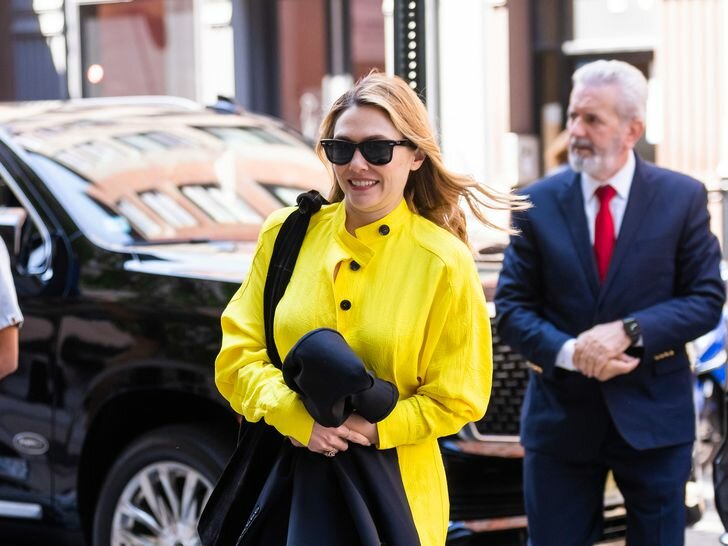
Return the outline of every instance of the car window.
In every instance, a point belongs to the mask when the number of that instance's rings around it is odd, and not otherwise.
[[[187,241],[254,241],[264,219],[277,208],[295,204],[296,195],[311,189],[325,190],[329,185],[328,174],[311,147],[277,121],[260,116],[233,116],[202,110],[163,108],[154,105],[80,106],[70,109],[60,103],[39,116],[31,109],[26,117],[17,113],[5,125],[17,144],[26,149],[25,158],[83,234],[98,243],[129,245]],[[97,121],[89,124],[81,123],[85,119]],[[23,106],[13,106],[19,113]]]
[[[133,229],[129,221],[124,215],[116,213],[90,196],[88,190],[90,183],[79,175],[57,162],[39,154],[31,153],[29,157],[35,170],[39,172],[51,191],[66,211],[70,212],[83,232],[91,234],[95,234],[108,243],[123,244],[129,244],[144,237]]]
[[[254,224],[262,222],[262,216],[236,194],[232,192],[225,192],[219,187],[212,185],[187,185],[182,187],[181,191],[185,195],[213,219],[221,223],[231,223],[238,222]]]
[[[267,190],[284,206],[294,206],[297,204],[296,200],[301,191],[298,189],[276,184],[261,182],[261,185]]]
[[[294,146],[302,146],[300,142],[295,140],[292,136],[282,131],[275,131],[271,129],[252,126],[220,127],[211,127],[197,127],[201,130],[211,134],[223,141],[230,144],[242,144],[255,145],[272,144]]]

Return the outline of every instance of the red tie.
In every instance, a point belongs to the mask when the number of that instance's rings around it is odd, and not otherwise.
[[[603,282],[606,276],[610,261],[615,245],[615,231],[613,218],[609,207],[609,203],[616,194],[616,190],[611,185],[605,185],[596,189],[595,194],[598,198],[600,203],[598,212],[595,220],[594,249],[600,281]]]

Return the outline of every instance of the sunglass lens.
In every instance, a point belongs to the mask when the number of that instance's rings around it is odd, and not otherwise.
[[[333,163],[338,165],[342,165],[350,162],[353,156],[355,148],[355,144],[353,143],[341,141],[335,141],[328,144],[325,148],[325,150],[328,160]]]
[[[376,165],[383,165],[389,163],[392,158],[393,148],[385,141],[367,141],[360,144],[360,148],[363,156],[370,163]]]

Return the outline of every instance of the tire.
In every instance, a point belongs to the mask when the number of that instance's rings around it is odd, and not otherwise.
[[[197,520],[232,449],[232,439],[225,443],[223,434],[212,432],[209,427],[199,426],[170,426],[156,429],[138,438],[125,449],[111,467],[102,486],[93,520],[93,546],[134,546],[138,544],[185,546],[199,546],[199,540],[196,530]]]

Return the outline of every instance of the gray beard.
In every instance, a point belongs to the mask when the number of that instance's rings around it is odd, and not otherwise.
[[[604,156],[601,155],[597,156],[583,157],[576,153],[568,152],[568,159],[570,167],[576,172],[581,173],[585,173],[594,178],[598,178],[598,176],[605,171],[608,166]]]

